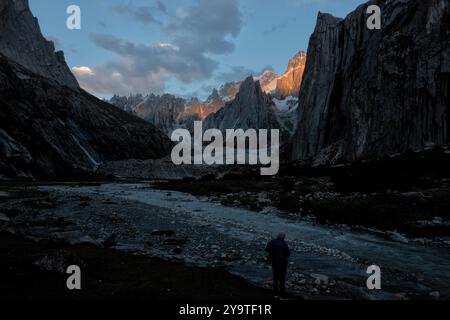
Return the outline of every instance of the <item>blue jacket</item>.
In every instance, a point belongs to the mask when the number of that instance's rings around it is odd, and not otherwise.
[[[269,253],[269,257],[272,263],[274,264],[283,263],[287,263],[288,259],[290,256],[290,251],[288,246],[284,240],[276,239],[271,241],[270,241],[267,245],[265,250]]]

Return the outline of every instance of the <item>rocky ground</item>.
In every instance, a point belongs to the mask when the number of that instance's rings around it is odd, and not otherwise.
[[[138,300],[236,300],[268,300],[272,298],[270,292],[251,285],[241,278],[233,276],[225,271],[190,267],[160,259],[128,254],[119,251],[86,244],[73,246],[63,243],[42,241],[36,242],[2,231],[0,235],[0,300],[15,299],[38,300],[48,299],[57,300],[84,300],[115,299]],[[82,265],[82,291],[68,291],[65,286],[67,277],[65,270],[68,263]]]
[[[292,254],[287,283],[291,298],[324,299],[447,299],[450,295],[450,195],[450,170],[447,165],[450,157],[447,147],[369,162],[329,168],[309,168],[299,164],[283,164],[278,177],[260,177],[257,168],[222,168],[215,175],[213,168],[181,168],[177,171],[154,169],[150,163],[134,161],[107,164],[99,171],[113,168],[112,175],[135,178],[86,181],[30,182],[2,182],[0,190],[0,226],[3,231],[40,246],[57,243],[61,247],[86,245],[100,252],[109,248],[137,256],[159,258],[173,264],[235,274],[260,287],[270,289],[271,273],[263,247],[279,230],[287,232]],[[366,268],[372,264],[380,265],[383,271],[383,291],[375,292],[366,290]],[[171,180],[156,180],[158,173],[175,173]],[[164,167],[164,160],[157,165]]]
[[[104,241],[95,240],[85,233],[85,229],[67,219],[54,217],[50,212],[59,207],[68,205],[86,208],[93,199],[75,196],[71,199],[56,198],[38,190],[34,185],[24,184],[8,183],[1,186],[0,196],[0,299],[20,299],[35,300],[50,299],[65,300],[120,299],[195,300],[272,300],[271,292],[252,285],[240,277],[234,276],[220,268],[203,268],[185,265],[175,261],[136,254],[134,250],[118,250],[113,248],[123,233],[132,232],[126,225],[120,226],[120,220],[114,215],[102,222],[109,225],[108,236]],[[65,288],[67,266],[72,264],[80,265],[82,269],[82,291],[70,291]],[[175,238],[170,232],[154,231],[151,236],[156,245],[176,249],[187,240]],[[97,205],[105,205],[104,210],[118,210],[117,206],[111,200],[108,205],[103,198]],[[146,245],[153,246],[149,241]]]
[[[70,183],[22,185],[9,184],[3,187],[3,199],[0,208],[2,215],[2,229],[38,243],[65,243],[76,246],[88,244],[97,248],[109,248],[141,256],[158,257],[170,262],[187,266],[205,267],[209,270],[226,271],[238,275],[263,288],[270,288],[270,266],[265,258],[264,247],[268,240],[279,230],[287,231],[293,255],[289,269],[288,286],[292,298],[325,299],[385,299],[444,298],[448,296],[449,250],[441,243],[422,243],[393,232],[389,238],[365,231],[354,231],[351,227],[337,226],[322,227],[309,219],[289,215],[270,206],[260,212],[225,206],[204,196],[196,197],[184,193],[158,190],[153,182],[125,183],[102,183]],[[383,267],[384,287],[382,292],[370,292],[365,289],[365,268],[375,262]]]
[[[388,238],[394,237],[402,241],[407,241],[403,236],[410,236],[421,242],[447,246],[450,235],[450,170],[447,164],[450,159],[450,148],[446,146],[436,149],[346,166],[309,168],[298,164],[282,164],[280,174],[275,178],[267,178],[259,176],[256,170],[244,169],[224,173],[218,178],[212,175],[199,179],[186,179],[182,181],[163,181],[158,184],[158,188],[186,192],[199,196],[205,196],[224,205],[234,207],[244,207],[254,211],[262,212],[271,206],[293,217],[303,217],[324,225],[346,225],[356,229],[383,235]]]

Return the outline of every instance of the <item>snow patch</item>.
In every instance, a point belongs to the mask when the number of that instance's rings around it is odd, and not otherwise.
[[[281,99],[273,98],[273,102],[274,102],[276,107],[278,111],[283,112],[289,112],[297,109],[298,105],[298,98],[294,97],[289,97],[282,100]]]

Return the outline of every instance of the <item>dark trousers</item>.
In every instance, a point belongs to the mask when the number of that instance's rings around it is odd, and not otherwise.
[[[287,262],[276,262],[272,264],[273,272],[273,290],[275,295],[281,294],[283,297],[286,293],[286,289],[285,286],[287,270]]]

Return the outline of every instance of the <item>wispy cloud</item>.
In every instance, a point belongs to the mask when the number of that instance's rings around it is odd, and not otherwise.
[[[287,28],[292,25],[298,22],[298,18],[296,17],[285,18],[282,22],[276,24],[272,24],[269,29],[264,30],[263,34],[266,35],[279,32],[280,31]]]
[[[128,15],[130,17],[135,20],[145,24],[156,24],[160,25],[162,23],[154,17],[154,8],[149,6],[135,6],[131,1],[127,4],[123,5],[116,5],[109,8],[113,11],[118,14]],[[164,8],[166,7],[161,7]]]
[[[232,52],[236,48],[231,40],[240,33],[242,25],[242,18],[237,0],[195,0],[191,5],[177,8],[175,15],[166,17],[166,22],[160,22],[154,18],[149,9],[144,10],[139,16],[135,13],[138,8],[133,6],[131,2],[125,6],[121,6],[122,12],[139,21],[146,24],[160,24],[161,31],[168,38],[164,43],[148,44],[136,43],[107,34],[91,33],[91,40],[99,47],[116,54],[117,58],[100,66],[90,67],[92,74],[76,74],[82,86],[95,92],[127,94],[131,92],[159,92],[164,90],[166,81],[173,78],[185,83],[211,78],[219,65],[219,61],[215,60],[211,55],[220,55]],[[156,2],[159,12],[167,12],[167,8],[161,3]]]

